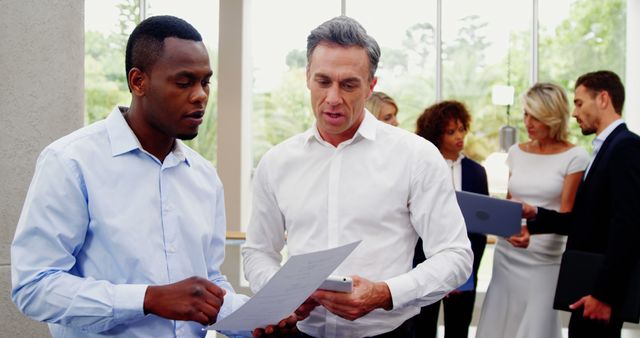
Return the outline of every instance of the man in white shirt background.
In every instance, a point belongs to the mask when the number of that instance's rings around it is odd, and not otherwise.
[[[312,31],[307,40],[307,84],[316,121],[312,128],[277,145],[264,155],[255,173],[253,207],[246,243],[242,250],[246,276],[255,292],[263,287],[279,268],[282,258],[280,253],[286,243],[289,254],[294,255],[338,246],[358,240],[363,241],[334,273],[354,277],[353,293],[316,291],[309,300],[319,304],[305,321],[297,323],[302,336],[327,337],[406,337],[412,334],[410,318],[419,312],[420,307],[435,302],[467,280],[471,271],[472,255],[463,218],[455,198],[447,167],[438,150],[428,141],[404,130],[382,123],[365,110],[364,105],[376,85],[375,73],[380,55],[379,46],[354,19],[342,16],[329,20]],[[423,239],[426,261],[412,269],[414,248],[419,236]]]

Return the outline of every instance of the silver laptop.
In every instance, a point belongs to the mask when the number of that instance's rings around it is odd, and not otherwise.
[[[522,204],[514,201],[490,197],[485,195],[462,191],[456,191],[456,196],[466,224],[468,232],[489,234],[506,237],[520,233],[521,229],[521,224]]]

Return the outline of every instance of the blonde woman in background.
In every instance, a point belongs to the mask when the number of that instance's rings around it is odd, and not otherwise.
[[[515,236],[509,239],[499,238],[495,248],[492,278],[483,305],[476,338],[561,338],[561,325],[558,314],[552,307],[561,256],[565,248],[566,236],[545,234],[531,236],[527,249],[511,246],[520,244],[524,237]],[[510,171],[508,190],[508,198],[562,212],[571,211],[578,186],[590,158],[585,150],[568,142],[569,104],[563,89],[552,83],[539,83],[529,89],[523,98],[524,120],[530,141],[512,146],[509,151],[507,161]]]
[[[378,92],[374,91],[371,95],[366,101],[365,105],[366,109],[374,115],[377,119],[386,123],[394,126],[398,126],[397,116],[398,110],[397,104],[395,102],[391,97],[386,94],[382,92]]]

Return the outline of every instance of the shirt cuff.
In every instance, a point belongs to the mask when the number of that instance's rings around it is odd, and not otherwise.
[[[249,297],[241,294],[237,294],[232,290],[225,289],[226,293],[224,297],[223,304],[217,317],[217,321],[219,321],[231,314],[249,300]],[[252,337],[252,331],[217,331],[230,338],[248,338]]]
[[[113,313],[115,321],[128,321],[138,319],[144,317],[144,299],[148,285],[132,284],[121,284],[114,286],[115,292],[115,296]]]
[[[222,307],[221,307],[217,318],[220,320],[226,317],[235,311],[249,300],[249,297],[241,294],[236,294],[235,292],[225,289],[226,293],[224,297]]]
[[[389,288],[391,294],[393,306],[394,309],[401,307],[417,298],[416,291],[418,288],[418,286],[413,279],[409,274],[406,273],[384,281]]]

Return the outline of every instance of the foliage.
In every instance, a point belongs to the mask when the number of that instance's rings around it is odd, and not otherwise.
[[[113,35],[104,35],[100,33],[90,31],[85,34],[85,95],[86,117],[85,119],[88,124],[105,118],[116,105],[126,105],[130,98],[126,83],[124,60],[124,51],[115,47],[117,44],[117,37]]]
[[[289,68],[290,69],[305,68],[306,66],[307,61],[306,56],[306,52],[302,50],[294,49],[296,50],[291,50],[286,56],[286,64]]]
[[[511,84],[516,90],[514,105],[510,107],[509,123],[519,128],[519,141],[528,139],[522,121],[520,97],[530,85],[530,31],[511,32],[510,47],[501,61],[489,64],[484,56],[491,47],[484,34],[487,23],[477,16],[462,18],[463,24],[456,38],[443,44],[443,99],[456,99],[465,103],[474,117],[471,130],[468,136],[465,153],[480,161],[498,148],[498,129],[507,122],[506,107],[492,105],[491,100],[491,88],[497,84]],[[587,0],[574,0],[569,14],[556,28],[541,27],[539,41],[539,80],[557,83],[565,87],[570,98],[575,79],[583,73],[599,69],[609,69],[625,77],[626,0],[591,1]],[[378,71],[378,89],[389,93],[398,102],[400,127],[414,131],[416,118],[429,105],[435,102],[435,29],[432,23],[422,21],[410,27],[404,34],[401,48],[382,47],[382,55]],[[291,136],[309,128],[314,120],[305,81],[306,53],[302,50],[291,50],[284,61],[288,69],[277,87],[269,92],[254,93],[252,122],[254,165],[269,148]],[[119,33],[107,35],[94,32],[86,33],[86,102],[88,123],[105,117],[115,104],[126,104],[129,98],[124,71],[124,48],[128,34],[139,19],[139,0],[120,0]],[[207,113],[198,137],[187,144],[215,162],[217,126],[217,82],[213,77]],[[591,137],[582,136],[576,123],[571,122],[570,141],[590,148]],[[217,69],[217,52],[210,51],[213,70]]]
[[[607,69],[616,72],[624,82],[625,70],[626,38],[626,0],[595,1],[579,0],[572,3],[570,16],[565,19],[554,31],[544,30],[540,32],[540,59],[544,60],[540,65],[540,80],[555,82],[564,87],[569,94],[573,93],[575,80],[584,73],[602,69]],[[570,123],[570,141],[581,145],[588,149],[592,148],[590,142],[592,137],[583,137],[577,123]]]
[[[141,21],[139,8],[141,0],[122,0],[116,5],[119,10],[119,31],[115,33],[105,34],[93,31],[85,32],[85,89],[86,123],[88,124],[105,118],[116,105],[127,105],[130,99],[125,71],[124,58],[127,38],[135,25]]]
[[[141,0],[120,0],[121,2],[116,5],[119,11],[119,16],[118,20],[119,26],[119,31],[118,36],[120,37],[116,40],[119,44],[120,49],[124,51],[126,47],[126,43],[129,35],[133,30],[137,24],[141,22],[142,18],[140,12]]]
[[[253,108],[253,142],[254,166],[258,163],[263,154],[270,148],[293,135],[304,131],[311,127],[314,120],[310,105],[310,100],[306,86],[305,68],[297,67],[289,70],[285,75],[280,85],[271,92],[254,95]]]
[[[218,89],[217,73],[218,65],[218,54],[215,50],[208,49],[211,66],[214,71],[214,75],[210,78],[210,86],[209,99],[203,121],[199,128],[198,136],[192,140],[184,142],[189,146],[195,150],[204,157],[216,164],[217,156],[218,104],[217,105]]]
[[[128,106],[131,98],[127,85],[127,80],[124,63],[126,44],[129,34],[141,20],[140,11],[140,0],[121,0],[115,5],[119,9],[118,26],[118,32],[108,34],[92,31],[85,32],[85,97],[86,115],[85,119],[87,124],[106,118],[116,105]],[[215,163],[217,144],[217,80],[215,73],[211,80],[209,102],[203,123],[200,127],[198,137],[185,143]],[[211,60],[212,69],[217,69],[217,51],[208,50]]]

